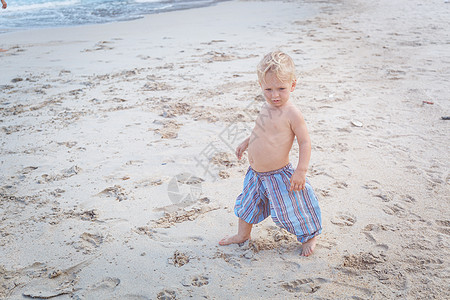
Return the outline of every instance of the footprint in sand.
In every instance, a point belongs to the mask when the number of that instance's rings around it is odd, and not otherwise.
[[[383,251],[387,251],[389,248],[389,246],[385,244],[380,243],[379,244],[377,240],[371,232],[368,232],[367,230],[362,232],[364,233],[364,234],[368,240],[374,244],[375,244],[375,248],[376,248]]]
[[[81,292],[82,296],[79,294],[75,294],[73,298],[76,299],[112,299],[111,295],[115,290],[116,288],[121,282],[120,278],[106,277],[90,286],[86,289],[82,289]],[[146,299],[144,298],[135,298],[137,297],[130,298],[126,297],[126,299]]]
[[[217,251],[213,258],[220,258],[232,266],[236,268],[241,268],[242,266],[238,258],[237,258],[232,254],[225,253],[220,251]]]
[[[97,248],[98,247],[103,243],[104,239],[104,237],[100,235],[93,234],[85,232],[79,237],[83,240],[83,243],[87,246],[93,246]]]
[[[331,223],[335,225],[343,227],[346,226],[353,226],[356,222],[357,218],[353,215],[348,213],[339,213],[339,214],[331,219]]]
[[[432,269],[434,270],[438,268],[442,268],[444,263],[444,261],[438,258],[435,258],[423,257],[412,255],[414,256],[409,257],[406,261],[412,265],[423,268],[428,269]]]
[[[315,190],[317,194],[318,194],[324,197],[330,197],[331,195],[330,190],[328,189],[322,189],[316,188]]]
[[[386,214],[390,215],[394,215],[400,218],[402,218],[406,216],[407,214],[407,212],[405,208],[398,204],[395,204],[391,206],[386,206],[383,210]]]
[[[348,268],[359,270],[370,270],[375,268],[375,266],[386,261],[385,256],[382,254],[376,254],[372,252],[368,252],[370,253],[362,253],[355,255],[348,255],[344,256],[343,267]]]
[[[330,250],[334,248],[337,244],[334,242],[321,239],[321,240],[318,241],[317,246],[319,248],[324,248]]]
[[[379,182],[375,180],[372,180],[370,181],[362,187],[369,190],[376,190],[381,188],[381,186],[380,182]]]
[[[207,285],[209,282],[209,278],[205,276],[195,276],[192,281],[192,285],[194,286],[201,287],[199,286]]]
[[[338,188],[342,189],[346,189],[348,186],[348,184],[344,182],[335,182],[334,185]]]
[[[322,278],[309,278],[305,279],[300,279],[289,282],[283,283],[281,286],[287,291],[292,293],[299,292],[307,293],[311,294],[316,292],[316,291],[320,289],[322,284],[325,283],[329,282],[329,280]]]
[[[20,172],[23,174],[28,174],[37,169],[38,169],[38,167],[30,166],[25,168]]]
[[[207,276],[199,275],[197,276],[193,276],[186,278],[182,281],[182,285],[185,286],[193,286],[200,287],[209,284],[209,279]]]
[[[160,300],[173,300],[177,299],[176,292],[172,290],[164,289],[164,290],[159,293],[158,292],[157,299]]]
[[[121,279],[108,277],[109,278],[104,278],[103,280],[93,286],[92,290],[95,290],[100,291],[98,290],[107,291],[111,291],[115,289],[120,283],[121,281],[119,280]]]
[[[25,284],[21,289],[22,295],[29,298],[42,299],[46,299],[55,298],[64,295],[72,295],[78,282],[79,278],[77,274],[91,263],[94,258],[91,258],[66,269],[55,269],[49,272],[47,276],[42,276],[42,274],[37,278]],[[36,263],[22,270],[24,271],[39,274],[39,272],[47,271],[49,267],[40,263]]]
[[[181,267],[188,263],[190,260],[189,256],[184,253],[180,252],[177,250],[176,250],[171,258],[168,259],[169,264],[171,264],[177,267]]]
[[[393,199],[393,195],[390,193],[379,193],[381,194],[377,194],[373,196],[376,197],[382,200],[382,202],[391,202]]]
[[[38,180],[39,185],[40,184],[44,184],[50,182],[63,180],[76,175],[80,173],[82,170],[81,168],[75,165],[67,169],[62,170],[59,174],[55,174],[51,175],[47,174],[41,174],[42,180]]]
[[[109,187],[105,189],[99,193],[94,196],[106,195],[106,196],[115,198],[116,200],[120,202],[129,199],[128,195],[125,190],[124,188],[123,188],[119,185],[114,185],[113,187]]]

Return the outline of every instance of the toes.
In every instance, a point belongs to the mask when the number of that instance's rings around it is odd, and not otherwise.
[[[306,249],[302,249],[302,253],[301,255],[306,257],[310,255],[311,255],[312,251],[312,249],[308,248]]]
[[[226,237],[219,241],[219,245],[227,245],[231,242],[229,241],[230,239],[227,235]]]

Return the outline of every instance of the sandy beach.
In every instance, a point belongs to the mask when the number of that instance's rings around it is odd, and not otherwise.
[[[208,7],[150,15],[142,19],[109,24],[21,31],[0,34],[0,84],[0,299],[422,299],[450,299],[450,184],[450,120],[449,88],[450,84],[450,3],[443,1],[400,0],[396,1],[243,1],[235,0]],[[233,154],[238,143],[249,134],[263,101],[257,81],[256,65],[265,53],[279,48],[291,55],[297,65],[298,85],[291,98],[304,114],[312,141],[312,154],[308,177],[318,196],[322,211],[323,227],[315,253],[309,257],[300,257],[301,246],[292,235],[276,227],[270,218],[254,227],[251,240],[240,245],[218,246],[219,239],[236,231],[237,220],[232,210],[248,166],[247,155],[239,162]],[[296,166],[299,147],[294,145],[290,160]]]

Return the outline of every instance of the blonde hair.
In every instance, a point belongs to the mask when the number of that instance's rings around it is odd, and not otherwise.
[[[265,55],[258,65],[257,68],[257,73],[259,82],[265,82],[265,77],[268,72],[274,72],[279,80],[283,82],[291,82],[296,80],[296,76],[295,67],[294,63],[291,57],[285,53],[281,51],[274,51]]]

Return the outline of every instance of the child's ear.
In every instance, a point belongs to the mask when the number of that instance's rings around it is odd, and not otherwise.
[[[292,93],[295,89],[297,82],[297,80],[293,80],[291,88],[291,91]]]

